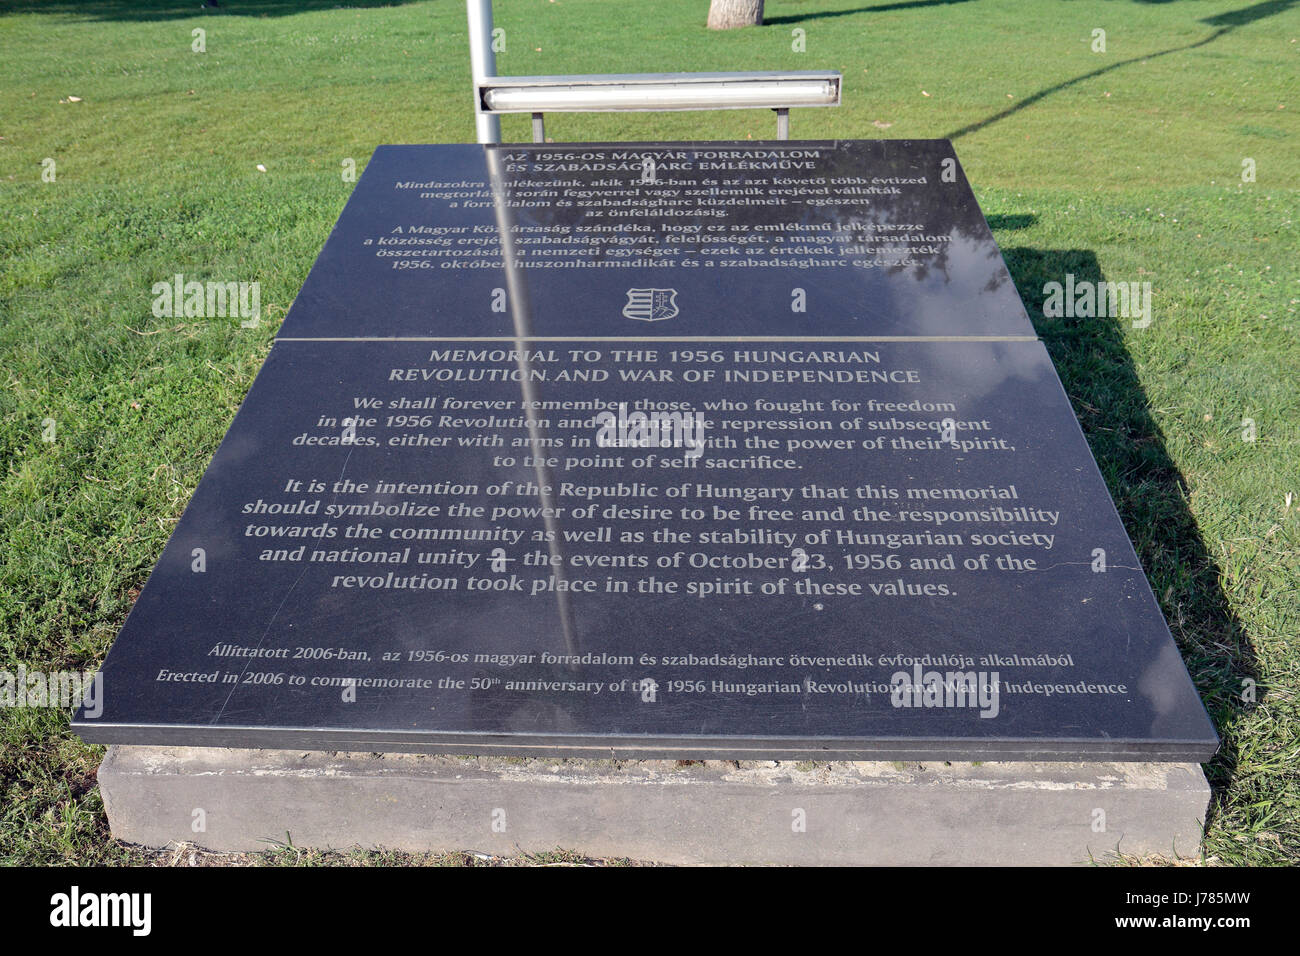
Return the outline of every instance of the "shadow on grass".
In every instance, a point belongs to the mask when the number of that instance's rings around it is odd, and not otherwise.
[[[1038,332],[1048,350],[1191,675],[1223,742],[1217,755],[1205,769],[1216,794],[1210,821],[1236,770],[1239,749],[1234,727],[1252,705],[1242,701],[1243,679],[1260,680],[1257,658],[1245,631],[1220,588],[1221,568],[1205,546],[1187,502],[1188,487],[1166,450],[1164,437],[1149,412],[1149,403],[1115,318],[1043,318],[1043,284],[1062,281],[1068,272],[1079,281],[1100,282],[1106,280],[1092,250],[1042,250],[1014,246],[1003,250],[1006,262]]]
[[[1267,0],[1252,6],[1206,18],[1199,21],[1208,25],[1215,26],[1235,27],[1245,25],[1276,14],[1284,12],[1294,6],[1297,0]]]
[[[986,220],[991,229],[1001,231],[1021,230],[1037,224],[1038,218],[1036,214],[993,214],[987,216]]]
[[[1218,27],[1210,35],[1198,41],[1116,62],[1046,88],[1031,95],[983,120],[968,125],[946,134],[943,138],[954,140],[992,125],[1058,92],[1127,66],[1206,46],[1237,28],[1286,11],[1300,0],[1267,0],[1248,7],[1203,19],[1199,22]]]
[[[321,11],[402,6],[407,0],[312,0],[217,0],[219,7],[205,6],[203,0],[180,2],[164,0],[60,0],[15,0],[0,7],[0,17],[9,14],[57,14],[84,20],[113,21],[150,21],[192,19],[208,16],[278,17]]]
[[[864,13],[878,13],[936,6],[947,6],[963,3],[972,2],[972,0],[898,0],[898,2],[886,3],[840,10],[834,10],[772,16],[764,16],[763,26],[787,24],[819,19],[839,17]]]

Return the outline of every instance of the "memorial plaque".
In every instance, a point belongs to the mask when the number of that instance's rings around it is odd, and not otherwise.
[[[947,141],[842,141],[838,142],[648,145],[614,144],[568,147],[411,146],[378,148],[280,331],[280,337],[516,336],[605,337],[930,336],[1035,334],[964,174]],[[525,288],[517,309],[483,310],[509,278]],[[657,310],[644,310],[629,289],[672,289],[674,301]],[[531,327],[517,327],[521,312]]]
[[[382,147],[375,154],[103,668],[103,713],[76,715],[74,727],[91,742],[610,757],[865,759],[1208,760],[1218,743],[1045,351],[1034,332],[948,142]]]

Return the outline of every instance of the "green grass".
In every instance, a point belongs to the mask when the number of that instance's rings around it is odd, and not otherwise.
[[[1109,321],[1037,320],[1185,658],[1226,744],[1207,770],[1217,789],[1204,854],[1218,863],[1300,863],[1300,533],[1300,375],[1297,204],[1300,188],[1300,5],[1290,0],[1067,0],[872,3],[868,0],[768,0],[769,26],[717,35],[703,29],[704,0],[497,0],[497,24],[507,31],[502,73],[839,68],[845,76],[844,107],[794,113],[796,138],[952,137],[1032,315],[1038,316],[1043,282],[1063,275],[1154,283],[1155,324],[1143,331]],[[225,1],[222,12],[200,13],[197,0],[178,3],[0,2],[0,668],[90,669],[102,658],[270,346],[269,341],[352,188],[339,175],[343,158],[363,164],[378,143],[472,141],[463,3],[453,0],[388,5]],[[80,744],[59,711],[0,711],[0,863],[169,862],[110,841],[94,775],[101,750]],[[770,138],[775,125],[768,111],[548,116],[548,133],[557,140]],[[149,286],[178,271],[194,278],[259,279],[266,323],[251,331],[222,319],[154,319]],[[316,854],[281,848],[255,858],[265,863],[470,862],[474,859]],[[506,138],[527,139],[526,118],[504,121]],[[207,30],[207,53],[191,52],[192,29]],[[1107,30],[1107,52],[1090,51],[1093,29]],[[57,160],[57,182],[40,181],[44,158]],[[1255,443],[1240,440],[1243,417],[1258,423]],[[1257,182],[1240,181],[1244,158],[1256,160]],[[793,29],[806,30],[807,53],[791,51]],[[1256,703],[1241,700],[1245,678],[1259,684]],[[50,418],[58,439],[41,441]]]

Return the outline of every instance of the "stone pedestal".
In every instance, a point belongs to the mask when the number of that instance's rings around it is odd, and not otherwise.
[[[287,840],[300,847],[346,849],[354,846],[414,851],[474,851],[502,855],[564,849],[588,855],[685,864],[1069,865],[1111,860],[1121,855],[1194,856],[1211,792],[1199,765],[1183,763],[819,763],[560,760],[228,749],[112,746],[100,768],[99,780],[113,832],[122,841],[158,847],[187,841],[213,850],[259,850]]]

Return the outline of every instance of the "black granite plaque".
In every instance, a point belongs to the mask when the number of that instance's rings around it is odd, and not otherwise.
[[[103,714],[74,720],[84,739],[101,742],[552,755],[876,759],[1209,759],[1217,742],[1045,351],[1035,336],[948,142],[387,147],[377,151],[104,666]]]
[[[449,336],[678,337],[1035,335],[991,234],[948,141],[845,141],[835,142],[515,147],[447,146],[379,147],[280,330],[280,338]],[[629,288],[672,289],[674,301],[649,312],[628,296]],[[519,310],[485,308],[509,282],[530,327],[518,329]]]

